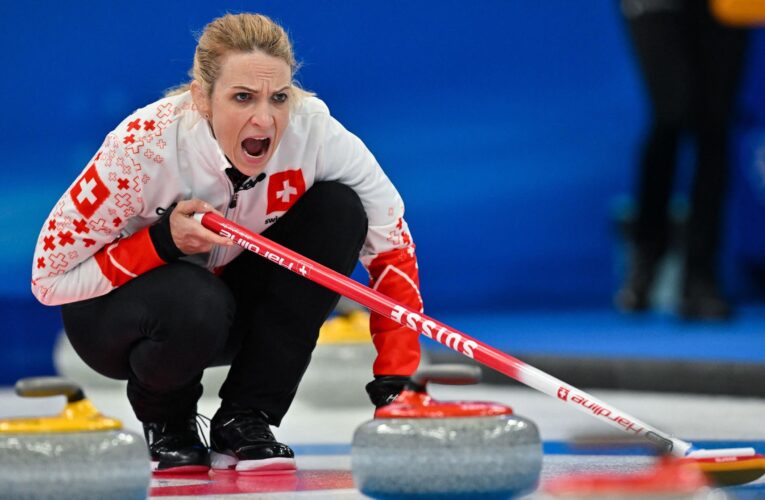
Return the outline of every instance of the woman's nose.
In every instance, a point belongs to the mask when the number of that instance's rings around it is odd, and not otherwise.
[[[256,106],[250,119],[251,124],[257,127],[261,128],[265,128],[270,126],[273,120],[269,107],[265,104],[260,104]]]

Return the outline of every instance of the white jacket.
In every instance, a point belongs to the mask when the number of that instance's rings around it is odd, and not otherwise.
[[[139,275],[163,264],[150,240],[147,228],[158,220],[162,210],[177,202],[195,197],[208,202],[228,218],[260,234],[290,208],[303,192],[319,181],[337,181],[352,188],[359,195],[370,223],[360,259],[369,272],[372,286],[415,309],[422,309],[413,243],[403,216],[405,206],[396,190],[366,146],[330,115],[325,103],[314,97],[304,97],[291,112],[289,123],[281,141],[265,169],[266,178],[252,188],[238,192],[235,208],[229,208],[235,191],[224,170],[230,166],[206,122],[194,108],[189,91],[178,95],[167,97],[136,111],[107,136],[101,148],[52,210],[41,231],[35,251],[32,276],[32,293],[44,304],[53,305],[69,303],[103,295]],[[182,257],[214,271],[226,265],[243,250],[239,247],[215,247],[211,253]],[[399,328],[388,320],[372,318],[373,335]]]

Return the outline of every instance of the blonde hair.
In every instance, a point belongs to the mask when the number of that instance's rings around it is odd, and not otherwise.
[[[193,66],[189,73],[192,78],[200,83],[207,95],[211,96],[216,82],[220,74],[223,58],[230,52],[247,53],[257,51],[282,60],[290,67],[292,76],[291,89],[295,97],[300,97],[315,94],[301,89],[294,76],[299,68],[293,53],[292,45],[285,30],[267,16],[259,14],[243,13],[239,14],[228,14],[215,19],[205,26],[196,46]],[[191,83],[186,83],[166,91],[166,96],[179,94],[189,89]]]

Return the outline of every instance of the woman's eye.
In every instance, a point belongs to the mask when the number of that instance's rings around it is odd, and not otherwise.
[[[250,99],[250,93],[241,92],[239,93],[234,94],[234,99],[239,102],[244,102]]]
[[[272,100],[277,103],[282,103],[286,102],[288,98],[288,94],[283,92],[279,92],[281,93],[277,93],[272,96]]]

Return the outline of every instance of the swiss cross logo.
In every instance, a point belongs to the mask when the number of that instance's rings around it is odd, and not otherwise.
[[[280,172],[273,174],[269,177],[267,194],[268,198],[267,209],[267,214],[286,211],[305,193],[305,183],[301,169]]]
[[[62,232],[64,231],[59,231],[58,235],[59,239],[59,245],[63,247],[67,245],[68,244],[74,244],[75,242],[76,241],[72,238],[72,234],[71,231]]]
[[[43,238],[44,245],[43,248],[44,251],[50,250],[54,250],[56,248],[55,241],[55,237],[51,235]]]
[[[85,219],[80,219],[78,220],[74,220],[73,223],[75,227],[75,231],[79,234],[80,233],[87,233],[90,231],[87,227],[86,224],[87,224]]]
[[[129,132],[133,130],[140,130],[140,122],[141,120],[137,118],[133,121],[128,123],[127,131]]]
[[[569,391],[567,388],[563,387],[559,387],[557,393],[558,398],[564,401],[568,400]]]
[[[99,177],[95,164],[92,164],[76,182],[70,193],[72,199],[77,210],[88,220],[108,197],[110,193],[106,186]]]

